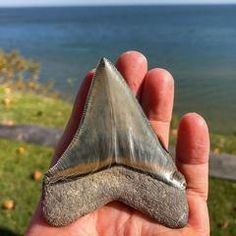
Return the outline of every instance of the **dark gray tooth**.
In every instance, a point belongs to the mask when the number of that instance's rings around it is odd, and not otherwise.
[[[135,97],[118,71],[107,59],[102,58],[99,63],[89,91],[81,123],[70,144],[57,163],[45,173],[43,188],[43,211],[48,222],[54,226],[64,225],[72,222],[81,216],[87,214],[111,201],[118,200],[148,215],[158,222],[169,227],[178,228],[186,225],[188,217],[188,208],[185,193],[186,182],[183,176],[177,169],[173,160],[167,151],[163,148]]]

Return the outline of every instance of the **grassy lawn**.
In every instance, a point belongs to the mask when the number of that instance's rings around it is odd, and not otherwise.
[[[18,235],[22,235],[36,205],[40,195],[41,185],[41,181],[35,181],[32,177],[33,171],[38,170],[45,173],[49,165],[53,150],[50,148],[42,147],[35,145],[23,144],[7,140],[0,140],[0,180],[0,204],[9,199],[14,201],[15,207],[10,210],[0,209],[0,235],[3,236],[3,230],[9,229]],[[25,152],[21,154],[17,151],[19,147],[24,148]],[[11,235],[6,233],[5,233],[5,235]]]
[[[0,139],[0,202],[1,206],[8,199],[15,201],[13,209],[0,209],[0,235],[23,235],[24,231],[35,208],[40,195],[41,187],[41,181],[35,181],[32,177],[33,171],[38,170],[44,173],[48,168],[53,151],[51,148],[17,142],[8,140]],[[10,92],[2,86],[0,89],[0,123],[33,123],[53,127],[63,127],[67,120],[71,110],[70,104],[58,99],[48,98],[32,93]],[[212,235],[217,236],[223,236],[236,235],[236,203],[235,199],[236,193],[236,183],[214,179],[210,179],[210,189],[209,206],[211,223]],[[212,148],[216,153],[225,152],[236,154],[236,137],[232,135],[227,137],[220,135],[212,135]],[[5,101],[6,97],[10,100],[9,104]],[[172,143],[174,143],[174,137],[172,137]]]
[[[212,151],[216,153],[220,153],[222,152],[236,155],[236,136],[234,135],[222,136],[224,135],[211,134],[211,147]]]
[[[233,182],[216,179],[210,179],[209,192],[209,197],[208,204],[210,213],[211,235],[214,236],[232,236],[236,235],[236,182]]]
[[[26,93],[14,91],[9,91],[5,86],[0,86],[0,123],[11,123],[15,124],[30,123],[38,124],[53,127],[62,127],[65,125],[71,110],[71,104],[67,103],[62,100],[38,95],[32,92],[28,92]]]

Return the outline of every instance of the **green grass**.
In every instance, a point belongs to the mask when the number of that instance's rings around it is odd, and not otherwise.
[[[227,181],[216,179],[211,179],[209,187],[209,198],[208,203],[210,215],[211,235],[216,236],[232,236],[236,235],[236,183],[234,182]]]
[[[211,149],[216,152],[220,152],[219,153],[223,152],[236,155],[236,136],[234,135],[225,135],[211,134]]]
[[[0,213],[0,235],[3,236],[2,230],[3,228],[8,229],[14,232],[18,235],[22,235],[30,219],[30,218],[40,196],[41,186],[41,182],[34,181],[32,177],[34,170],[46,171],[49,165],[52,154],[52,149],[35,145],[24,144],[8,140],[0,140],[0,202],[1,206],[5,200],[10,199],[15,202],[15,207],[11,210],[5,210],[1,208]],[[26,150],[23,154],[17,154],[17,148],[21,146]]]
[[[15,203],[14,209],[10,210],[0,209],[0,235],[22,235],[24,232],[32,214],[37,204],[41,191],[41,182],[34,181],[31,176],[34,170],[46,171],[49,165],[53,150],[50,148],[29,144],[19,143],[15,141],[0,139],[0,206],[6,199],[12,199]],[[6,123],[10,121],[16,124],[31,123],[54,127],[63,127],[67,122],[72,105],[59,99],[50,98],[28,92],[24,94],[16,91],[12,92],[6,91],[5,87],[0,85],[0,123]],[[208,204],[209,206],[212,236],[223,236],[236,235],[236,203],[235,199],[236,193],[236,183],[215,179],[210,179],[210,194]],[[236,136],[211,135],[212,149],[216,152],[226,152],[236,154]],[[20,147],[24,147],[25,153],[19,154],[16,150]],[[9,106],[3,104],[5,98],[9,98],[11,102]],[[175,138],[171,136],[171,143],[175,144]]]
[[[60,99],[58,99],[47,97],[30,92],[24,93],[16,91],[6,93],[6,89],[4,86],[0,86],[0,123],[6,123],[11,122],[19,124],[28,123],[43,125],[53,127],[62,127],[65,125],[70,113],[72,105],[66,102],[65,102]],[[5,99],[7,99],[11,102],[8,106],[3,104]]]

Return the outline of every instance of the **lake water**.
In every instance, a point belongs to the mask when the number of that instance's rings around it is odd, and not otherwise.
[[[7,50],[18,48],[24,56],[30,57],[39,60],[42,65],[41,81],[54,80],[57,89],[74,94],[80,84],[84,74],[91,68],[95,66],[100,57],[105,56],[113,60],[122,52],[133,49],[143,52],[149,60],[149,67],[164,67],[172,73],[176,81],[175,112],[180,115],[189,111],[197,111],[205,117],[213,131],[224,133],[236,132],[236,5],[221,5],[217,6],[165,6],[87,7],[37,8],[0,9],[0,48]],[[67,79],[74,80],[72,88],[68,87]]]

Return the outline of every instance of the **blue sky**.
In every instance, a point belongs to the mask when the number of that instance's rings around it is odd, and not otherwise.
[[[0,0],[0,6],[53,6],[74,5],[104,5],[125,4],[207,4],[215,4],[232,3],[236,3],[236,0],[128,0],[130,1],[124,0],[85,0],[87,1],[81,0]]]

